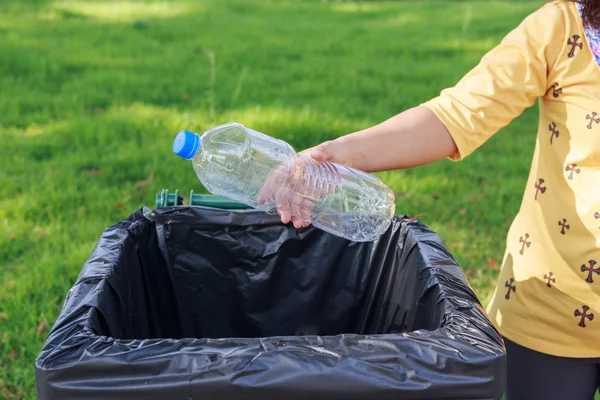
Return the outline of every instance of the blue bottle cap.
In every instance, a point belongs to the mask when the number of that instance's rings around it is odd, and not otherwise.
[[[173,149],[174,153],[183,158],[189,160],[193,158],[196,154],[199,149],[201,140],[199,135],[190,131],[182,130],[176,136],[173,145]]]

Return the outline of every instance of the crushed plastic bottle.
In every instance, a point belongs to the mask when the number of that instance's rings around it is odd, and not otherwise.
[[[202,135],[183,130],[177,134],[173,144],[174,153],[192,162],[197,177],[207,190],[213,194],[226,197],[259,210],[270,211],[274,209],[286,212],[317,228],[352,241],[374,241],[388,229],[395,212],[394,194],[381,180],[370,174],[339,164],[327,162],[319,163],[310,158],[299,154],[287,143],[233,122],[210,129]]]

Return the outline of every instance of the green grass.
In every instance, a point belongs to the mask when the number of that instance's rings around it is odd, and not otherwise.
[[[171,145],[175,133],[184,128],[200,132],[222,122],[237,121],[290,142],[298,150],[381,121],[438,94],[445,87],[453,84],[542,1],[481,1],[375,2],[362,3],[285,0],[79,1],[3,0],[0,4],[0,278],[0,399],[34,399],[34,360],[61,307],[63,299],[104,228],[124,218],[143,205],[154,205],[154,195],[162,188],[203,191],[189,164],[172,155]],[[415,215],[441,235],[449,249],[459,261],[482,302],[487,304],[502,257],[506,231],[520,204],[535,139],[537,116],[534,106],[488,142],[486,146],[460,164],[447,161],[416,169],[378,174],[398,193],[397,212]]]

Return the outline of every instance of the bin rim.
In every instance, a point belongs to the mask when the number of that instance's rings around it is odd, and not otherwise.
[[[409,251],[419,250],[425,255],[424,247],[432,247],[437,252],[443,252],[446,257],[443,263],[425,259],[427,273],[441,275],[426,289],[447,284],[446,278],[453,280],[464,296],[460,301],[447,299],[449,310],[438,329],[432,330],[421,329],[408,332],[377,334],[342,333],[334,335],[204,338],[148,338],[123,339],[95,334],[88,315],[92,307],[87,303],[87,285],[97,285],[110,274],[111,260],[95,258],[102,247],[109,244],[113,247],[127,239],[132,229],[139,224],[152,223],[162,226],[184,222],[174,217],[182,213],[193,213],[195,218],[184,223],[202,225],[209,217],[215,226],[215,218],[220,221],[217,225],[251,226],[257,215],[261,215],[263,224],[280,224],[279,216],[252,209],[242,210],[225,210],[208,207],[179,205],[159,208],[142,207],[124,220],[106,228],[65,299],[62,309],[35,362],[37,372],[69,368],[90,363],[96,356],[109,360],[112,356],[127,354],[130,367],[148,362],[147,348],[153,347],[152,359],[167,359],[175,353],[194,358],[215,357],[220,360],[233,357],[241,349],[257,356],[272,354],[308,354],[326,364],[342,358],[353,358],[353,350],[375,354],[383,348],[393,347],[398,350],[402,362],[395,367],[407,371],[414,365],[438,367],[439,359],[422,359],[400,352],[409,348],[416,354],[432,354],[457,364],[472,364],[497,374],[500,381],[504,381],[505,349],[501,335],[489,319],[456,260],[444,248],[440,237],[418,220],[411,219],[406,215],[395,215],[391,229],[402,229],[420,238]],[[355,359],[369,365],[369,361]],[[380,367],[378,363],[373,363],[373,367]],[[443,374],[443,368],[435,373]],[[118,255],[112,254],[114,261]],[[468,354],[469,362],[464,359]]]

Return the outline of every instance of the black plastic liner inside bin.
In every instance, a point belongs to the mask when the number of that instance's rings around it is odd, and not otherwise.
[[[344,399],[500,399],[505,385],[505,351],[501,337],[490,323],[459,267],[436,234],[418,222],[396,217],[390,229],[377,242],[354,243],[311,227],[299,231],[281,224],[278,216],[252,210],[229,211],[209,208],[183,206],[152,210],[144,208],[104,232],[71,290],[35,364],[38,399],[179,399],[183,400]]]

